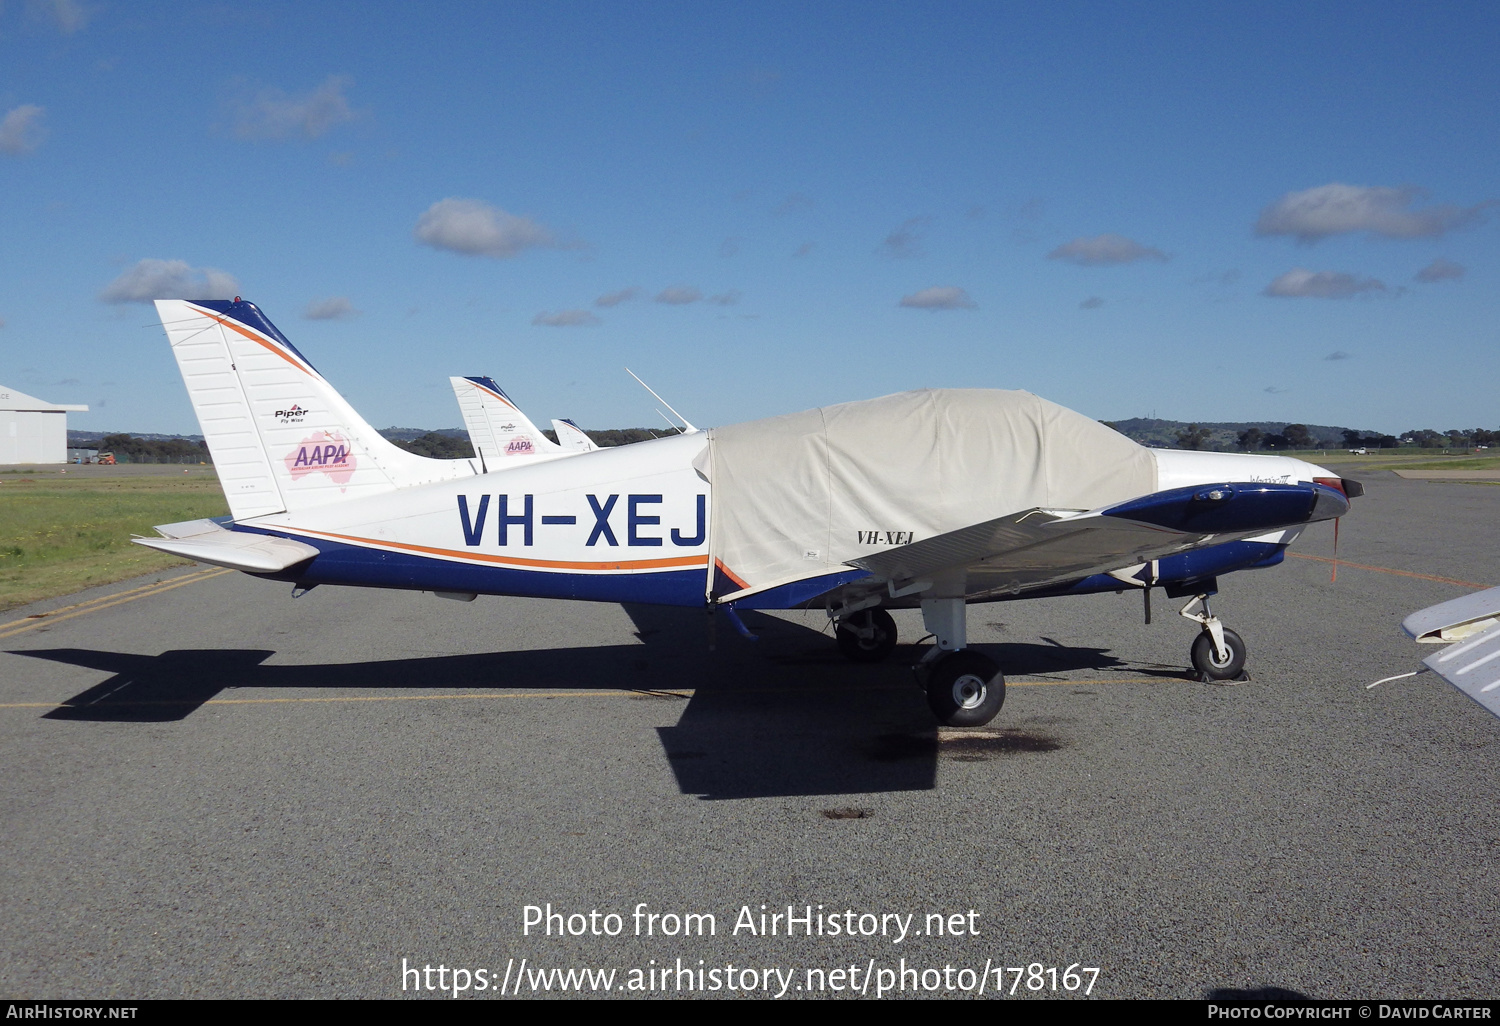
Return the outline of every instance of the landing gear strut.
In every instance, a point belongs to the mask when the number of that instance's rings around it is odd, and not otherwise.
[[[941,724],[957,727],[981,726],[994,718],[1002,708],[1005,696],[1005,682],[997,664],[987,657],[966,647],[966,608],[963,598],[934,598],[921,601],[925,626],[936,636],[936,643],[916,666],[917,676],[925,691],[930,708]]]
[[[1244,670],[1247,654],[1244,641],[1236,632],[1225,627],[1209,608],[1207,594],[1200,594],[1193,597],[1181,610],[1180,615],[1201,624],[1202,630],[1191,646],[1190,656],[1193,667],[1199,672],[1202,682],[1231,680],[1243,682],[1249,679]]]

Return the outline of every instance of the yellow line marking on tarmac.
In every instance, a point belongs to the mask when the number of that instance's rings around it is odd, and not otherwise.
[[[1397,569],[1369,565],[1328,557],[1292,552],[1287,554],[1297,558],[1334,564],[1338,567],[1349,567],[1409,577],[1423,580],[1456,585],[1473,589],[1488,589],[1489,585]]]
[[[225,574],[235,572],[225,568],[212,568],[191,573],[165,581],[161,581],[64,607],[46,613],[38,614],[0,625],[0,639],[9,638],[39,627],[45,626],[142,598],[147,598],[175,588]]]

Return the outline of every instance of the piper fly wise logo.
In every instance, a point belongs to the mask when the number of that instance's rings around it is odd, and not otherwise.
[[[336,484],[347,486],[358,464],[347,439],[338,433],[316,432],[300,442],[296,448],[284,457],[284,462],[293,479],[297,480],[316,473],[324,474]]]
[[[302,424],[309,410],[293,403],[288,409],[276,410],[274,416],[282,425],[295,424]]]

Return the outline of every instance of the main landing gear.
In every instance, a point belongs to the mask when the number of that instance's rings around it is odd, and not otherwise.
[[[884,608],[874,607],[842,617],[836,622],[835,634],[838,647],[844,656],[855,662],[872,663],[883,661],[891,654],[897,643],[897,629],[893,618]]]
[[[1197,594],[1181,609],[1180,616],[1199,622],[1202,630],[1191,646],[1190,658],[1201,682],[1222,681],[1246,682],[1250,679],[1244,671],[1247,653],[1244,641],[1236,632],[1226,627],[1211,611],[1208,604],[1209,594]]]
[[[937,640],[914,668],[935,717],[944,725],[958,727],[980,726],[992,720],[1001,710],[1005,695],[1005,681],[996,662],[966,647],[965,603],[962,598],[921,600],[925,627]],[[840,651],[853,661],[874,663],[890,655],[898,641],[895,622],[886,610],[878,606],[835,615],[835,634]]]

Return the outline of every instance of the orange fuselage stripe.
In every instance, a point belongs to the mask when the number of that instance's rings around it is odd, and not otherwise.
[[[303,533],[371,546],[392,548],[444,557],[538,568],[576,570],[646,570],[685,567],[706,566],[706,556],[687,556],[653,560],[598,562],[547,560],[493,555],[474,552],[464,552],[435,547],[373,539],[297,527],[287,527],[286,531]]]

